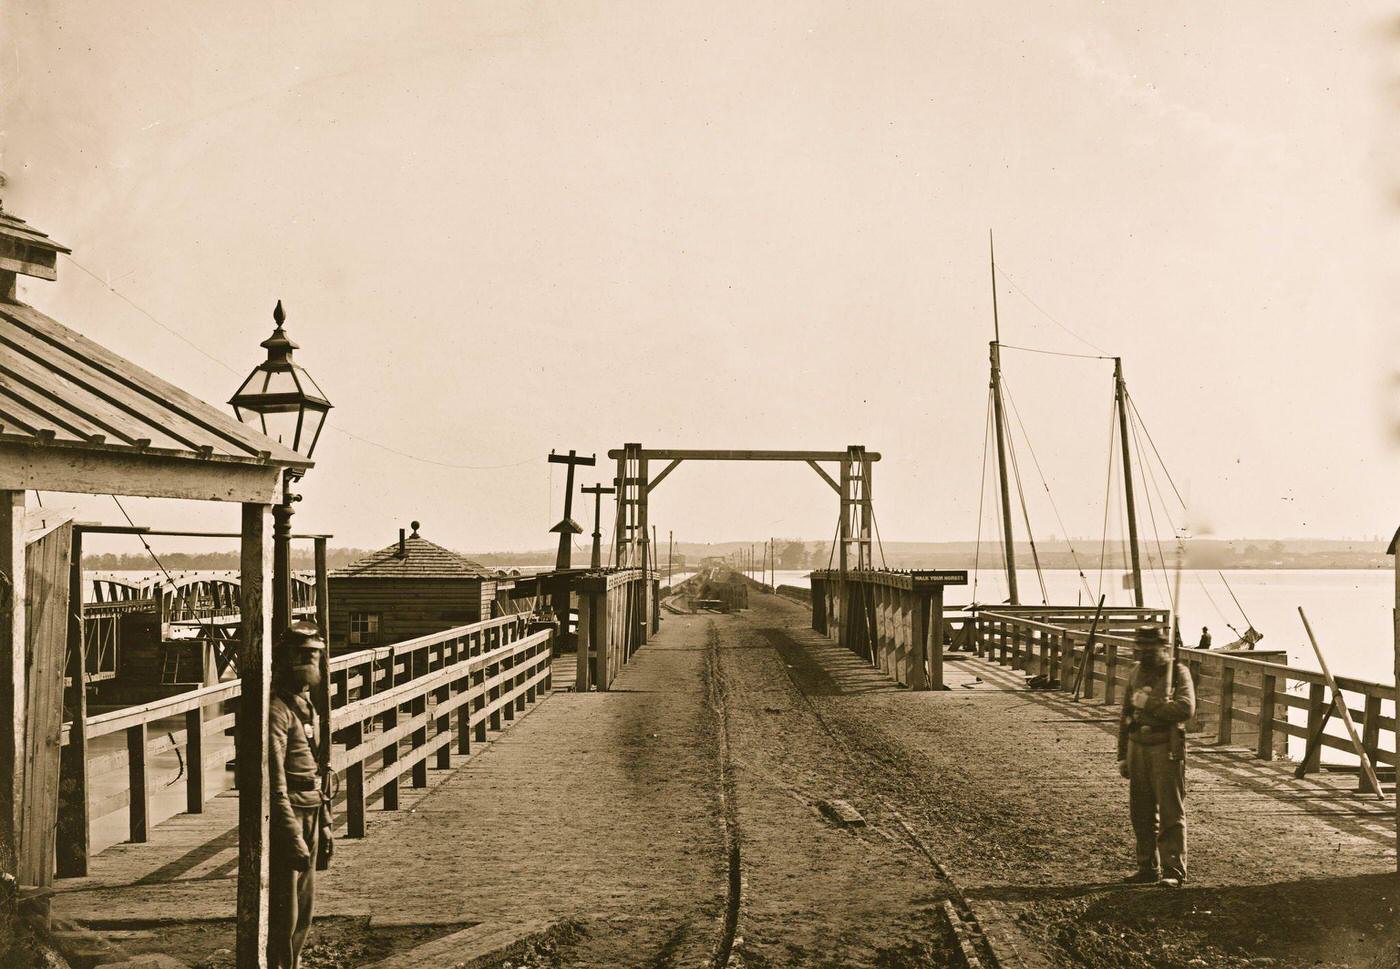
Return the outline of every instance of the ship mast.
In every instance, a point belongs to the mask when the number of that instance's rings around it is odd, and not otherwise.
[[[1128,524],[1135,607],[1140,608],[1144,606],[1141,569],[1133,486],[1133,474],[1128,433],[1127,394],[1122,371],[1121,357],[1114,357],[1115,404],[1118,413],[1119,429],[1122,451],[1124,494]]]
[[[991,266],[995,340],[990,343],[991,391],[993,400],[1003,532],[1004,554],[1010,605],[1020,605],[1017,583],[1005,443],[1003,403],[1001,386],[999,320],[998,312],[994,244],[991,231],[989,229],[989,246]]]

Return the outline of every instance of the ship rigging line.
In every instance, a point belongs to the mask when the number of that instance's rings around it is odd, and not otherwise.
[[[1133,443],[1139,459],[1138,468],[1144,484],[1144,494],[1153,531],[1153,537],[1158,553],[1158,564],[1163,577],[1163,581],[1167,581],[1167,576],[1164,552],[1160,542],[1160,536],[1155,515],[1155,503],[1152,494],[1152,488],[1157,491],[1157,500],[1165,505],[1155,473],[1146,462],[1138,432],[1138,424],[1135,419],[1129,424],[1133,439]],[[1158,570],[1153,570],[1154,582]],[[1148,486],[1150,477],[1151,490]],[[1159,592],[1164,591],[1159,585]],[[1164,506],[1164,517],[1167,514]]]
[[[977,536],[976,540],[971,601],[974,605],[978,602],[977,595],[981,541],[986,485],[986,468],[992,417],[992,404],[991,389],[989,385],[984,423],[984,441],[979,478],[979,501],[977,519]]]
[[[1017,493],[1027,531],[1028,542],[1042,595],[1042,604],[1048,605],[1048,595],[1029,517],[1014,439],[1009,423],[1006,427],[1006,442],[1012,468],[1015,476]],[[1002,377],[1002,389],[1009,398],[1010,392],[1003,372]]]
[[[1162,471],[1183,511],[1188,510],[1185,501],[1171,476],[1169,471],[1131,395],[1125,390],[1125,396],[1129,404],[1136,425],[1140,426]],[[1217,574],[1230,595],[1246,624],[1247,628],[1252,628],[1252,624],[1228,581],[1221,570],[1217,569]],[[1197,576],[1198,581],[1221,617],[1229,625],[1222,611],[1211,596],[1203,581]]]
[[[1035,452],[1031,438],[1008,387],[1006,387],[1003,375],[1003,387],[1017,423],[1020,428],[1033,462],[1061,531],[1064,536],[1077,572],[1086,592],[1092,593],[1069,534],[1061,516]]]
[[[1101,542],[1097,596],[1103,596],[1102,587],[1106,561],[1107,530],[1112,493],[1113,470],[1115,461],[1115,454],[1114,443],[1116,439],[1117,425],[1115,407],[1111,403],[1109,420],[1110,428],[1110,439],[1108,447],[1108,461]]]
[[[1113,360],[1113,357],[1100,355],[1076,353],[1018,346],[1000,343],[999,348],[1032,353],[1080,359],[1099,360]]]
[[[1012,287],[1019,294],[1048,320],[1081,343],[1102,354],[1107,354],[1104,350],[1076,333],[1053,316],[1041,306],[1027,293],[1000,267],[993,263],[993,270],[1008,282]]]

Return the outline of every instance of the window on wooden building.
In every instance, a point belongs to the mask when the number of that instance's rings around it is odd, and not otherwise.
[[[349,624],[349,643],[353,645],[373,644],[377,642],[379,634],[381,615],[377,613],[351,612]]]

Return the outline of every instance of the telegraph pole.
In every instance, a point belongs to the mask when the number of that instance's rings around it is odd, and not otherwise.
[[[991,232],[989,231],[995,340],[990,344],[991,386],[993,402],[1003,529],[1004,553],[1010,602],[1013,606],[1019,604],[1007,467],[1004,428],[1005,424],[1004,417],[1001,381],[999,323],[994,248]]]
[[[616,491],[616,487],[605,487],[601,485],[581,487],[581,493],[595,495],[594,529],[592,533],[592,552],[590,566],[594,571],[600,569],[602,564],[601,551],[600,507],[601,503],[601,496],[605,494],[613,495]]]
[[[560,533],[559,545],[556,561],[556,570],[562,571],[571,568],[572,536],[580,534],[584,531],[571,517],[575,468],[579,466],[596,466],[596,455],[587,458],[577,455],[576,451],[571,449],[567,455],[558,455],[552,449],[548,458],[549,463],[563,464],[567,466],[567,473],[563,519],[550,531]]]
[[[1133,486],[1133,474],[1128,432],[1127,395],[1120,357],[1114,357],[1115,402],[1118,412],[1120,437],[1122,450],[1124,495],[1128,522],[1135,607],[1142,608],[1144,603]]]

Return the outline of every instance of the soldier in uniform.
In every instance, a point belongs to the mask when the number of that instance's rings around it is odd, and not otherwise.
[[[296,969],[311,922],[318,861],[324,862],[329,841],[329,812],[324,809],[323,791],[316,752],[318,740],[310,690],[321,683],[320,654],[326,648],[314,623],[296,622],[285,630],[274,647],[272,688],[269,712],[270,831],[271,835],[268,964],[273,969]]]
[[[1133,667],[1121,712],[1118,742],[1118,764],[1121,775],[1130,781],[1130,815],[1136,839],[1137,872],[1125,879],[1128,883],[1180,885],[1186,878],[1186,829],[1184,813],[1185,779],[1185,724],[1195,713],[1194,684],[1186,665],[1171,660],[1165,633],[1157,626],[1141,626],[1135,633]],[[1170,691],[1167,682],[1168,668],[1174,664]]]

